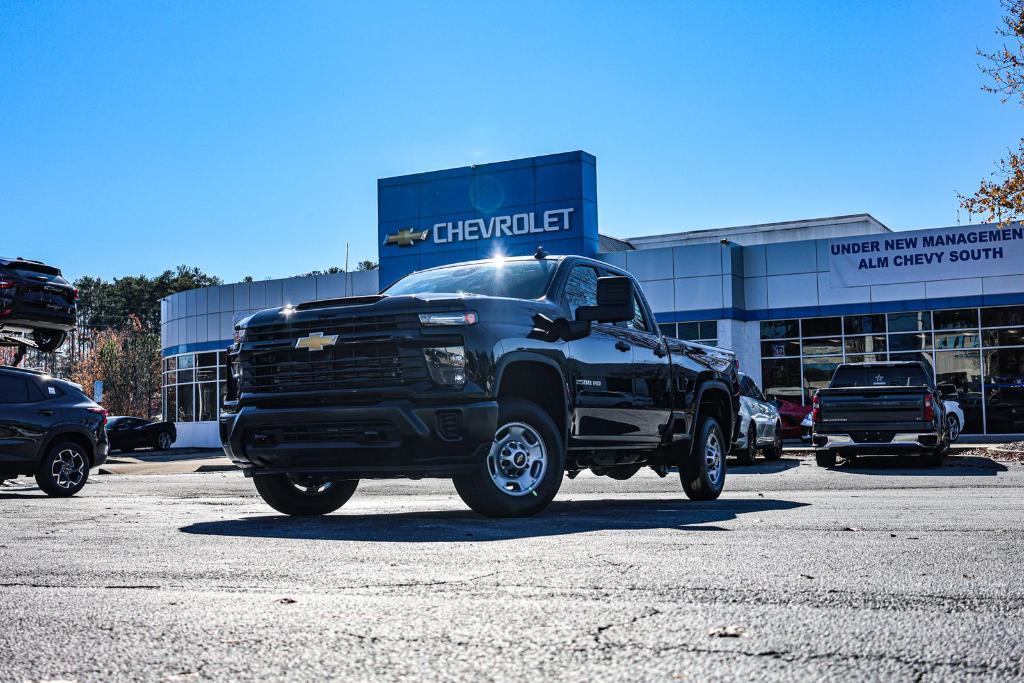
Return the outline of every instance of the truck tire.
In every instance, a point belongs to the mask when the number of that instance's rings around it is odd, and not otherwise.
[[[783,441],[781,424],[777,422],[775,425],[775,434],[772,445],[765,447],[762,451],[764,456],[767,461],[775,461],[780,459],[783,454]]]
[[[268,474],[254,476],[253,481],[258,492],[265,502],[277,511],[290,516],[304,516],[329,514],[343,506],[354,493],[358,485],[359,480],[335,480],[307,475]]]
[[[565,467],[565,451],[560,431],[547,413],[534,403],[517,398],[499,400],[498,425],[491,448],[474,473],[455,477],[453,483],[462,500],[473,510],[488,517],[523,517],[533,515],[544,509],[554,498],[560,487]]]
[[[35,479],[39,488],[51,497],[70,497],[80,491],[88,479],[90,463],[89,457],[79,444],[68,441],[61,441],[51,446],[42,460],[35,474]]]
[[[837,457],[834,451],[819,450],[815,452],[815,459],[818,467],[834,467],[836,464]]]
[[[712,417],[705,417],[701,423],[697,432],[698,436],[689,453],[684,459],[679,468],[680,479],[685,493],[690,500],[713,500],[718,498],[724,487],[726,472],[726,442],[721,429],[716,419]]]
[[[737,455],[737,462],[741,465],[753,465],[756,457],[756,426],[752,418],[748,427],[746,439],[747,444],[746,449],[738,450]]]

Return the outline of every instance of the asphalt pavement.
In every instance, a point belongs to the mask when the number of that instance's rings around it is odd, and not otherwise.
[[[916,467],[912,462],[878,459],[826,471],[804,458],[730,469],[724,497],[712,503],[688,502],[675,475],[663,479],[648,470],[623,483],[586,474],[565,482],[555,503],[543,515],[523,520],[488,520],[467,511],[446,480],[363,482],[348,506],[324,519],[288,519],[272,513],[238,472],[95,476],[76,499],[49,499],[24,478],[0,488],[0,675],[2,681],[533,680],[1011,680],[1024,678],[1024,465],[960,456],[938,471]]]

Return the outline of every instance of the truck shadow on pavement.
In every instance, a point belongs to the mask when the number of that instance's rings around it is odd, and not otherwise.
[[[996,476],[1000,473],[1008,471],[1006,466],[989,458],[973,456],[950,456],[941,467],[925,467],[918,458],[911,456],[858,456],[854,462],[842,462],[831,470],[855,474],[873,474],[889,476],[967,477],[975,477]]]
[[[729,531],[712,523],[735,520],[739,515],[791,510],[809,504],[790,501],[758,498],[695,502],[659,499],[616,499],[555,501],[542,513],[534,517],[514,519],[487,519],[468,510],[439,511],[387,514],[346,514],[342,512],[323,517],[297,518],[278,516],[264,516],[196,523],[181,528],[182,533],[240,537],[379,542],[479,542],[566,535],[597,531],[620,530],[671,529],[681,531]]]

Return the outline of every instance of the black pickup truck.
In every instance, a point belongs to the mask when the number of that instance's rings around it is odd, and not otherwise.
[[[949,442],[943,405],[930,373],[921,362],[879,362],[841,365],[836,369],[828,388],[818,390],[813,398],[812,418],[813,426],[812,438],[818,466],[834,466],[838,455],[850,460],[860,454],[921,454],[929,465],[940,466],[948,451]],[[952,386],[943,385],[940,390],[955,390]]]
[[[612,265],[581,257],[551,257],[540,251],[534,256],[472,262],[419,271],[395,282],[380,295],[344,298],[262,311],[239,322],[229,354],[231,379],[219,427],[226,454],[253,480],[260,495],[279,512],[296,515],[330,513],[348,501],[360,478],[427,477],[452,478],[459,495],[473,509],[487,516],[526,516],[540,511],[555,497],[565,472],[572,478],[582,470],[625,480],[647,465],[663,476],[678,465],[683,488],[690,499],[717,499],[724,485],[727,452],[736,435],[739,394],[735,358],[731,352],[662,336],[648,304],[630,276]]]

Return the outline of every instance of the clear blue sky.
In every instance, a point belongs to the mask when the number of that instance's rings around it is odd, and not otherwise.
[[[0,252],[52,261],[72,276],[152,274],[185,262],[227,279],[279,277],[343,263],[345,241],[351,242],[352,260],[376,257],[376,178],[576,149],[597,155],[601,232],[621,236],[865,212],[897,229],[956,224],[956,191],[971,191],[1021,133],[1021,110],[981,91],[975,48],[993,46],[1000,12],[997,0],[946,2],[475,2],[141,2],[6,2],[0,11]]]

